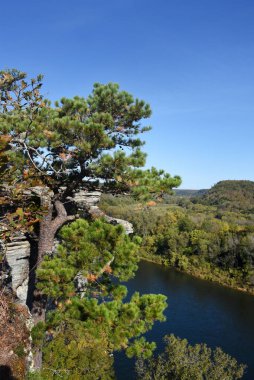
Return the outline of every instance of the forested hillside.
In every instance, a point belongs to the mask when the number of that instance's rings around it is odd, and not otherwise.
[[[235,211],[239,211],[247,213],[254,213],[254,181],[236,180],[227,180],[225,181],[220,181],[215,185],[207,192],[200,198],[194,200],[198,202],[209,205],[213,205],[225,210]]]
[[[205,194],[208,190],[206,189],[195,190],[187,189],[175,189],[174,191],[177,196],[195,197],[201,196]]]
[[[148,202],[144,207],[136,201],[122,197],[121,198],[107,197],[102,200],[102,206],[108,213],[117,217],[123,217],[129,220],[134,224],[135,230],[143,239],[141,253],[142,257],[169,265],[198,277],[211,280],[232,287],[247,290],[254,294],[254,216],[251,212],[251,190],[253,183],[249,181],[225,181],[216,186],[204,196],[194,199],[187,197],[174,195],[168,196],[161,202]],[[227,196],[237,194],[242,202],[236,203],[237,197],[224,203],[224,207],[204,204],[211,195],[218,193],[218,203],[223,201]],[[230,190],[229,183],[235,186]]]

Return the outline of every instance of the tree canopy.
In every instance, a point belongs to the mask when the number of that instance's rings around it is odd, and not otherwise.
[[[150,106],[142,100],[135,99],[132,95],[125,91],[121,91],[118,84],[111,83],[105,84],[95,83],[91,94],[86,98],[76,96],[71,99],[63,98],[52,107],[49,101],[43,98],[41,93],[42,79],[41,75],[34,79],[27,79],[26,74],[16,70],[0,71],[0,121],[1,125],[0,138],[2,149],[8,145],[3,157],[8,161],[1,170],[10,181],[10,174],[15,175],[15,182],[27,182],[48,185],[55,193],[59,192],[59,186],[67,186],[69,192],[81,185],[89,188],[100,185],[103,189],[117,192],[129,190],[133,187],[137,187],[140,182],[141,188],[137,193],[146,193],[152,184],[152,192],[156,190],[165,191],[180,184],[180,176],[173,177],[155,169],[143,171],[137,170],[145,165],[146,154],[140,150],[144,143],[140,138],[141,134],[150,130],[150,126],[142,126],[142,120],[151,116]]]
[[[157,356],[147,360],[143,359],[138,359],[136,366],[138,377],[138,379],[149,380],[221,380],[234,380],[241,379],[244,374],[245,366],[237,363],[235,359],[225,353],[219,348],[213,350],[205,344],[200,344],[190,345],[187,340],[178,338],[171,334],[170,336],[165,337],[166,346],[164,352]]]

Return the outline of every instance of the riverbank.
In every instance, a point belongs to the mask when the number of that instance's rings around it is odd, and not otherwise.
[[[241,210],[233,212],[229,202],[228,208],[218,208],[212,205],[206,205],[199,203],[198,199],[194,202],[187,198],[180,198],[168,199],[168,203],[159,203],[151,207],[143,207],[133,200],[125,198],[117,199],[111,197],[103,199],[102,207],[107,214],[130,221],[133,225],[136,234],[142,238],[142,242],[140,256],[147,260],[168,266],[198,278],[208,280],[236,290],[254,295],[254,265],[253,261],[254,253],[253,239],[254,233],[254,216],[250,213],[245,213]]]
[[[254,287],[248,286],[242,286],[239,282],[238,278],[239,274],[237,270],[232,270],[228,273],[208,263],[204,263],[196,262],[198,266],[194,266],[195,258],[192,258],[188,260],[186,256],[184,257],[189,261],[179,262],[175,265],[163,257],[158,255],[151,255],[147,256],[143,255],[139,258],[145,261],[154,263],[165,266],[165,267],[174,268],[176,271],[187,274],[200,279],[213,282],[232,289],[247,293],[254,296]]]

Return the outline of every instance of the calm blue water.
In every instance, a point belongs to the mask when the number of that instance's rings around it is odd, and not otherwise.
[[[168,307],[165,313],[167,318],[166,322],[155,324],[153,330],[146,334],[147,339],[155,341],[159,350],[163,348],[162,336],[173,333],[181,338],[187,338],[191,344],[205,342],[211,347],[219,346],[226,352],[233,356],[239,361],[248,365],[248,369],[244,379],[254,380],[254,297],[241,292],[232,290],[210,282],[201,280],[149,262],[141,262],[135,278],[127,283],[130,296],[135,290],[143,294],[147,293],[164,294],[168,297]],[[118,380],[135,380],[134,366],[133,361],[126,358],[124,354],[120,353],[115,356],[115,367]]]

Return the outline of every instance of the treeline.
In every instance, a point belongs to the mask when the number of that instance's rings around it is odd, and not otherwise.
[[[154,261],[161,262],[204,279],[212,280],[231,287],[245,289],[254,294],[254,215],[241,212],[234,212],[222,209],[215,206],[209,206],[193,202],[190,198],[175,196],[168,197],[163,203],[148,202],[145,206],[128,198],[107,196],[102,199],[101,206],[107,213],[120,218],[125,218],[134,224],[135,232],[143,238],[141,256]]]

